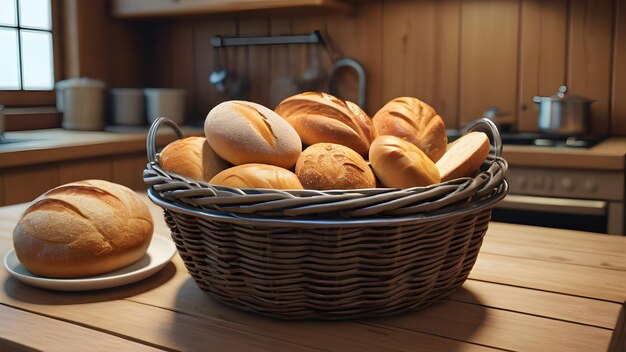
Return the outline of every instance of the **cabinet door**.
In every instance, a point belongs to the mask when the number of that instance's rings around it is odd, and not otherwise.
[[[460,85],[460,121],[461,127],[483,115],[484,111],[490,107],[496,107],[499,113],[507,115],[501,118],[501,122],[514,123],[516,119],[516,106],[518,43],[519,1],[486,0],[480,1],[468,0],[462,1],[461,22]]]
[[[59,176],[57,164],[47,164],[45,165],[19,167],[4,171],[2,188],[4,188],[4,204],[13,204],[31,201],[50,189],[59,185]]]

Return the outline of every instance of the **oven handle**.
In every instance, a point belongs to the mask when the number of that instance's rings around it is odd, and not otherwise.
[[[557,198],[508,194],[503,200],[496,204],[495,208],[529,211],[538,211],[579,215],[597,215],[602,216],[606,215],[608,205],[606,201]]]

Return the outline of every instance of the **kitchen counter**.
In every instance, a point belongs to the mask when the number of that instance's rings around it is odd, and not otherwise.
[[[610,138],[589,149],[580,148],[548,147],[512,145],[504,145],[503,151],[504,157],[511,166],[557,168],[579,169],[602,170],[624,170],[625,166],[626,146],[626,138]]]
[[[626,349],[625,301],[626,297],[626,237],[496,223],[491,223],[475,266],[464,285],[446,299],[422,310],[390,317],[339,322],[308,321],[288,322],[261,317],[230,308],[215,301],[197,287],[178,256],[160,272],[150,278],[126,286],[94,292],[62,293],[27,286],[0,270],[0,350],[55,350],[126,351],[161,350],[273,351],[483,351],[495,349],[537,351],[622,351]],[[0,208],[0,254],[4,255],[12,246],[11,234],[19,215],[28,205],[20,204]],[[160,210],[143,196],[151,207],[158,236],[169,236]]]
[[[76,131],[60,129],[37,130],[16,132],[6,132],[5,137],[8,143],[0,143],[0,168],[30,165],[75,159],[79,159],[130,153],[140,151],[145,153],[146,143],[147,127],[129,128],[112,128],[107,132],[87,131]],[[164,128],[159,131],[156,141],[158,145],[164,145],[176,139],[175,133],[169,128]],[[203,135],[203,130],[199,128],[183,128],[184,136],[197,135]]]

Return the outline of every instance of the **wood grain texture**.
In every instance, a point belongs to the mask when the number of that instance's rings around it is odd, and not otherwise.
[[[615,24],[615,30],[613,44],[613,63],[611,99],[611,135],[626,136],[626,4],[622,1],[615,1],[615,8],[614,12]]]
[[[57,166],[53,164],[46,164],[42,165],[19,167],[13,168],[9,170],[3,170],[4,176],[3,186],[6,192],[4,198],[5,204],[13,204],[32,201],[40,195],[50,189],[59,185],[59,171]],[[10,190],[19,190],[17,191],[8,191]]]
[[[147,163],[147,158],[143,153],[138,154],[134,154],[115,157],[112,163],[112,181],[126,186],[134,190],[146,191],[147,187],[143,181],[142,175]]]
[[[275,45],[270,48],[270,52],[271,58],[270,63],[271,81],[269,85],[270,97],[268,103],[268,107],[274,109],[280,102],[288,97],[299,93],[295,84],[295,55],[294,46]],[[270,34],[273,36],[284,35],[288,35],[292,34],[293,21],[289,18],[276,18],[272,17],[270,21]]]
[[[79,346],[90,346],[89,351],[160,351],[154,348],[109,334],[70,323],[12,308],[0,304],[0,344],[0,350],[7,351],[17,351],[15,350],[61,352],[74,350]],[[9,345],[6,341],[20,341],[22,346]]]
[[[238,72],[240,79],[248,79],[250,84],[249,100],[257,102],[269,102],[270,98],[271,64],[271,51],[269,47],[265,46],[255,46],[247,48],[240,48],[238,52],[243,58],[242,62],[244,67]],[[238,28],[240,36],[266,36],[270,34],[270,22],[268,18],[246,18],[239,21]],[[269,108],[274,109],[270,105]]]
[[[519,1],[509,0],[505,1],[495,0],[480,1],[474,0],[462,1],[460,71],[460,115],[459,119],[461,127],[481,116],[488,107],[496,107],[501,114],[507,114],[499,121],[515,123],[516,119],[517,103],[517,72],[519,12]]]
[[[195,89],[194,91],[195,111],[208,113],[217,103],[228,100],[228,95],[217,92],[215,88],[210,84],[209,79],[211,72],[220,68],[232,69],[233,65],[228,65],[228,56],[225,61],[223,55],[220,59],[216,61],[214,55],[214,48],[211,47],[210,40],[214,35],[229,36],[234,36],[237,30],[236,22],[224,20],[199,23],[194,24],[194,51],[196,54],[194,60],[194,75]],[[220,56],[224,53],[220,51]]]
[[[206,14],[241,11],[276,9],[285,9],[294,8],[304,10],[308,8],[323,8],[332,11],[351,11],[351,6],[343,1],[329,0],[284,0],[280,1],[260,0],[222,0],[200,1],[143,0],[114,0],[112,3],[112,12],[115,17],[126,18],[142,18],[172,16]]]
[[[542,1],[538,0],[523,0],[521,4],[519,70],[519,101],[517,126],[519,131],[538,131],[538,110],[536,105],[533,101],[533,96],[550,96],[556,93],[559,86],[564,85],[566,81],[566,65],[567,21],[566,13],[568,4],[567,0]]]
[[[58,169],[59,175],[59,183],[63,184],[71,182],[89,179],[94,179],[113,180],[113,164],[112,159],[108,157],[94,159],[74,161],[70,161],[60,164]]]
[[[448,128],[455,128],[459,126],[458,118],[459,52],[461,9],[461,1],[396,1],[383,3],[383,66],[382,70],[383,82],[383,104],[397,96],[414,96],[434,107],[443,118]],[[467,28],[463,27],[463,33],[480,25],[476,23]],[[466,77],[466,82],[470,82],[473,77]],[[471,46],[477,43],[466,43]],[[483,32],[475,34],[482,36]]]
[[[508,350],[529,351],[552,351],[556,348],[571,351],[603,351],[608,349],[611,336],[611,330],[586,326],[503,310],[486,308],[482,305],[468,304],[457,302],[444,302],[440,304],[435,304],[420,311],[420,314],[409,314],[377,320],[377,323],[392,326],[410,331],[423,331],[431,334],[447,336],[451,338],[464,340],[479,344]]]
[[[568,56],[568,86],[570,93],[580,95],[595,100],[591,107],[591,134],[598,135],[609,133],[610,120],[609,104],[611,81],[611,53],[613,13],[613,0],[571,0],[570,11],[569,45]]]
[[[327,26],[328,36],[332,41],[331,57],[334,62],[342,57],[352,57],[362,65],[366,73],[367,91],[366,97],[367,103],[366,112],[372,116],[384,104],[382,96],[384,76],[382,71],[383,61],[383,43],[382,32],[383,18],[382,5],[383,1],[377,0],[358,5],[357,13],[349,14],[336,14],[327,18]],[[336,83],[338,96],[343,99],[358,102],[358,77],[352,69],[344,69],[337,71]]]

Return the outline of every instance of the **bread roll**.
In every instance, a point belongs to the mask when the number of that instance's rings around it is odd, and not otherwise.
[[[13,232],[13,241],[17,257],[24,267],[34,274],[57,278],[74,278],[100,274],[120,268],[135,262],[144,256],[152,237],[153,229],[153,221],[147,205],[132,191],[124,186],[101,180],[88,180],[66,184],[53,189],[39,198],[24,212]]]
[[[436,164],[441,175],[442,181],[446,181],[467,176],[472,176],[480,167],[485,160],[490,150],[490,142],[488,136],[482,132],[470,132],[451,143],[447,151],[443,156]]]
[[[295,172],[303,186],[307,189],[325,190],[338,189],[351,189],[372,188],[376,187],[376,180],[374,174],[365,160],[357,153],[353,150],[343,145],[328,143],[319,143],[308,147],[301,155],[296,164]]]
[[[259,104],[243,101],[227,101],[216,106],[207,115],[204,126],[205,133],[209,144],[218,155],[230,163],[237,165],[249,163],[260,163],[274,165],[289,169],[294,165],[302,150],[301,140],[296,131],[282,118],[273,111]]]
[[[197,180],[208,181],[219,172],[224,170],[231,166],[230,164],[218,156],[210,146],[204,137],[188,137],[183,139],[177,140],[169,144],[163,149],[159,155],[159,163],[163,169],[184,176]]]
[[[356,151],[362,155],[367,155],[371,142],[377,136],[371,120],[357,105],[351,102],[345,102],[329,94],[313,92],[306,92],[287,98],[276,107],[275,111],[292,125],[300,136],[304,144],[311,145],[324,142],[344,145]]]
[[[419,147],[431,160],[435,162],[440,159],[446,150],[447,140],[444,121],[431,106],[415,98],[407,97],[401,97],[392,100],[382,107],[374,116],[373,121],[378,135],[392,135],[403,139]]]
[[[388,135],[378,137],[372,144],[369,154],[369,159],[375,174],[384,186],[394,188],[406,188],[420,186],[426,186],[440,182],[440,175],[435,165],[426,154],[415,145],[397,137]]]
[[[256,164],[244,164],[227,169],[219,173],[209,181],[210,184],[234,187],[239,188],[255,188],[278,189],[303,189],[302,185],[296,175],[292,172],[286,169],[276,166],[264,164]]]

